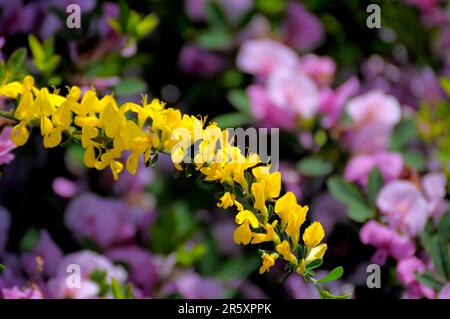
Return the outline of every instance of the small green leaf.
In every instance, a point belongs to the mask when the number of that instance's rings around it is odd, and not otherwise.
[[[229,33],[221,31],[210,31],[202,34],[197,37],[197,41],[200,47],[201,47],[208,50],[213,50],[226,49],[231,43],[233,39],[231,35]]]
[[[5,266],[2,264],[0,264],[0,275],[2,275],[5,269]]]
[[[357,203],[361,204],[362,203],[366,203],[363,196],[356,186],[348,182],[339,176],[331,176],[327,181],[327,185],[329,190],[334,197],[347,205],[351,205]]]
[[[450,78],[446,78],[444,77],[440,79],[440,82],[441,86],[448,95],[450,95]]]
[[[418,134],[416,124],[414,118],[410,118],[403,120],[400,124],[395,127],[391,137],[391,149],[394,150],[399,151],[405,148],[409,142],[416,138]]]
[[[333,170],[333,166],[331,162],[325,160],[317,156],[310,156],[303,159],[298,162],[297,167],[298,171],[304,175],[309,176],[315,177],[322,176],[329,174]]]
[[[152,13],[144,17],[137,25],[135,29],[136,35],[137,35],[139,39],[143,38],[155,29],[159,22],[158,16],[156,14]]]
[[[309,269],[314,269],[322,265],[323,261],[324,260],[320,258],[318,259],[317,259],[313,261],[306,265],[306,268]]]
[[[351,295],[350,294],[342,295],[334,295],[329,292],[325,290],[322,290],[320,293],[321,297],[324,299],[347,299],[351,297]]]
[[[426,161],[423,156],[420,153],[412,151],[405,151],[401,153],[404,160],[406,164],[414,168],[420,172],[420,171],[424,171],[426,167]]]
[[[438,236],[435,236],[432,240],[431,245],[431,249],[430,253],[432,260],[437,272],[445,279],[450,280],[450,261],[448,248],[448,244],[444,241]]]
[[[336,267],[325,276],[322,278],[317,280],[317,283],[324,283],[336,280],[340,278],[343,274],[344,273],[344,269],[341,267]]]
[[[122,288],[115,278],[111,278],[111,288],[114,299],[124,299],[124,295],[122,292]]]
[[[28,38],[29,44],[34,60],[38,61],[42,61],[45,60],[46,56],[45,51],[43,47],[37,38],[32,34],[30,34]]]
[[[19,243],[19,247],[21,251],[29,251],[33,249],[39,239],[40,233],[39,229],[34,228],[30,228],[23,236],[20,241]]]
[[[115,93],[122,96],[125,95],[131,95],[143,93],[147,90],[147,86],[145,82],[139,78],[135,77],[130,77],[123,79],[114,89]]]
[[[225,29],[226,27],[226,23],[227,23],[225,14],[222,9],[217,3],[211,2],[207,2],[205,7],[208,23],[209,21],[213,28],[218,29]]]
[[[4,78],[5,74],[5,65],[3,61],[1,59],[0,61],[0,83],[3,83]]]
[[[247,124],[251,122],[251,118],[241,113],[236,112],[234,113],[228,113],[215,117],[212,121],[217,123],[222,129],[229,128],[234,128],[242,126]]]
[[[118,21],[122,32],[125,32],[127,29],[128,22],[130,14],[130,10],[128,4],[123,0],[119,0],[119,16]]]
[[[229,92],[228,91],[227,97],[228,101],[239,111],[245,114],[250,116],[251,114],[250,108],[251,109],[248,97],[244,90],[233,90]]]
[[[6,69],[10,72],[13,78],[16,74],[23,66],[27,54],[27,50],[24,48],[19,48],[12,53],[6,65]]]
[[[416,278],[420,283],[424,284],[429,287],[433,289],[438,291],[442,289],[443,285],[443,284],[439,282],[436,278],[434,278],[433,274],[427,271],[428,272],[426,272],[422,274],[416,274]]]
[[[355,203],[348,206],[347,213],[348,217],[354,221],[361,223],[362,223],[374,217],[375,215],[375,210],[364,203]]]
[[[439,236],[445,240],[450,241],[450,211],[447,211],[441,218],[438,225],[438,232]]]
[[[376,197],[379,191],[383,185],[384,183],[384,179],[378,167],[375,167],[370,173],[368,179],[367,187],[367,191],[368,199],[370,204],[373,205],[375,204]]]

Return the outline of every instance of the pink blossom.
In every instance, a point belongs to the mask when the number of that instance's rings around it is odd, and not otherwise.
[[[217,0],[219,5],[223,10],[228,20],[234,23],[234,22],[238,22],[241,17],[253,6],[253,0]]]
[[[371,220],[362,226],[359,234],[361,242],[367,245],[375,246],[377,250],[372,259],[376,264],[384,265],[388,256],[390,256],[398,260],[412,256],[415,251],[415,246],[409,237],[400,235],[392,229],[373,220]]]
[[[105,283],[111,283],[111,278],[116,279],[119,283],[123,283],[127,277],[127,273],[122,267],[114,266],[110,260],[103,256],[91,251],[79,251],[65,256],[58,265],[56,276],[48,281],[48,288],[51,294],[55,298],[77,298],[81,299],[97,297],[100,290],[97,284],[91,279],[91,275],[96,271],[103,272],[105,273]],[[69,265],[75,265],[79,266],[80,274],[80,287],[69,287],[68,282],[70,273],[67,272]]]
[[[449,205],[448,201],[445,201],[447,180],[444,174],[440,172],[435,172],[425,175],[422,179],[422,187],[425,195],[428,201],[431,216],[437,222],[444,213],[448,209]]]
[[[427,202],[417,187],[412,182],[403,180],[395,180],[383,186],[378,195],[376,201],[377,206],[386,217],[388,222],[392,227],[404,232],[410,236],[414,236],[420,232],[424,227],[429,216],[429,207]]]
[[[53,180],[52,187],[53,191],[58,195],[64,198],[72,198],[77,192],[79,188],[76,182],[70,180],[64,177],[57,177]]]
[[[426,271],[426,267],[422,260],[414,256],[407,258],[400,261],[397,265],[397,277],[400,283],[406,286],[406,290],[403,297],[409,299],[413,299],[420,298],[424,296],[428,298],[434,298],[434,291],[430,288],[418,282],[416,278],[416,274],[422,274]]]
[[[11,133],[11,126],[5,126],[0,134],[0,165],[7,164],[11,162],[14,158],[14,155],[10,152],[16,147],[15,145],[12,141],[10,137]]]
[[[87,238],[92,240],[101,247],[105,248],[110,246],[115,243],[123,242],[132,238],[136,231],[134,223],[132,221],[132,217],[127,206],[122,201],[110,199],[102,198],[96,195],[88,193],[83,193],[71,201],[67,208],[65,219],[67,227],[71,230],[76,239],[80,241]]]
[[[358,126],[369,124],[374,124],[392,126],[396,125],[401,120],[401,110],[398,102],[395,97],[384,94],[382,91],[375,90],[353,98],[348,102],[347,111],[354,123]]]
[[[204,50],[196,46],[191,44],[187,44],[181,49],[179,58],[179,62],[182,70],[185,72],[199,76],[210,77],[214,75],[220,71],[224,66],[224,62],[223,58],[219,55],[215,53]]]
[[[251,107],[251,111],[254,118],[258,121],[261,126],[270,128],[274,127],[285,128],[290,128],[294,125],[295,117],[293,110],[284,108],[281,108],[273,103],[271,101],[265,88],[260,85],[255,84],[248,87],[246,91],[249,97]]]
[[[309,51],[313,49],[321,43],[324,37],[324,30],[321,21],[315,16],[306,10],[303,5],[292,1],[286,7],[287,18],[285,28],[285,41],[288,45],[296,48],[302,51]]]
[[[346,166],[344,173],[345,179],[351,182],[357,182],[364,186],[367,184],[369,174],[374,167],[378,167],[383,175],[385,183],[389,182],[399,177],[403,169],[403,160],[401,155],[396,153],[382,151],[369,155],[362,154],[353,156]]]
[[[450,283],[447,283],[441,290],[439,293],[438,298],[439,299],[450,299]]]
[[[415,6],[421,10],[423,11],[427,11],[432,9],[433,8],[438,5],[438,0],[407,0],[407,2],[411,5]]]
[[[148,289],[152,287],[158,278],[156,270],[156,266],[154,262],[153,257],[149,252],[136,246],[124,246],[126,247],[115,248],[108,251],[107,256],[109,259],[115,262],[125,263],[128,267],[129,271],[129,280],[144,288]]]
[[[317,112],[319,100],[319,92],[315,83],[306,75],[294,69],[278,68],[269,77],[267,86],[268,90],[268,94],[272,102],[283,109],[288,109],[292,110],[303,118],[308,119],[314,116]]]
[[[15,286],[11,288],[4,288],[1,290],[4,299],[43,299],[42,293],[38,290],[33,288],[20,289],[16,286]]]
[[[206,9],[205,11],[206,4],[208,0],[184,0],[184,5],[185,11],[187,15],[191,20],[195,21],[199,21],[204,19],[206,15]]]
[[[373,123],[369,123],[362,126],[356,129],[349,131],[345,138],[345,143],[349,146],[353,153],[372,153],[376,152],[383,151],[389,146],[390,137],[392,132],[392,127],[383,124]]]
[[[215,299],[223,297],[223,288],[221,284],[217,281],[211,278],[202,277],[198,274],[193,272],[186,272],[176,278],[174,282],[177,291],[180,293],[183,298],[190,299]]]
[[[333,79],[336,68],[336,66],[333,59],[329,57],[320,57],[314,54],[308,54],[303,56],[301,60],[300,69],[311,78],[320,86],[325,86],[330,84]]]
[[[299,60],[296,53],[288,47],[272,39],[264,38],[266,39],[261,39],[249,40],[243,43],[238,53],[236,62],[239,69],[251,74],[266,77],[278,68],[295,68],[299,65]]]
[[[320,91],[319,113],[323,115],[322,125],[326,128],[336,125],[341,117],[344,104],[347,100],[349,98],[357,93],[359,89],[359,80],[355,77],[351,77],[337,88],[334,92],[331,88],[327,87],[322,87]]]
[[[63,256],[61,249],[57,246],[49,234],[46,230],[42,230],[39,239],[33,249],[29,252],[24,253],[21,258],[23,266],[29,275],[34,274],[38,268],[36,261],[36,259],[38,256],[42,258],[43,262],[43,270],[45,275],[51,276],[55,276],[57,269],[57,267]]]

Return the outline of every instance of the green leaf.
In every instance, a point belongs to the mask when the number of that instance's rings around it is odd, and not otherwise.
[[[367,191],[368,199],[370,204],[373,205],[375,204],[376,197],[384,182],[384,179],[378,167],[375,167],[370,173],[368,179],[367,187]]]
[[[440,275],[445,279],[450,280],[450,268],[449,249],[448,244],[444,241],[438,236],[435,236],[432,240],[431,245],[431,249],[430,254],[435,268],[439,275]]]
[[[441,86],[448,95],[450,95],[450,78],[446,78],[444,77],[440,79],[440,84]]]
[[[320,258],[318,259],[317,259],[313,261],[306,265],[306,269],[314,269],[322,265],[323,261],[324,260]]]
[[[132,288],[133,288],[131,284],[127,284],[124,289],[124,295],[125,299],[136,299],[136,298],[132,290]]]
[[[298,171],[304,175],[309,176],[317,177],[326,175],[332,172],[333,166],[331,162],[327,161],[320,157],[316,156],[310,156],[303,159],[298,162],[297,167]]]
[[[122,292],[122,288],[115,278],[111,278],[111,288],[114,299],[124,299],[124,295]]]
[[[2,275],[5,269],[5,266],[2,264],[0,264],[0,275]]]
[[[417,281],[433,289],[438,291],[442,289],[443,285],[443,284],[439,282],[436,278],[434,278],[433,274],[428,271],[422,274],[415,274]]]
[[[137,25],[135,29],[136,35],[137,35],[139,39],[143,38],[155,29],[159,22],[158,16],[156,14],[152,13],[144,17]]]
[[[340,266],[335,268],[322,278],[317,280],[317,283],[325,283],[339,279],[343,274],[344,273],[344,269]]]
[[[251,114],[251,109],[248,97],[244,90],[233,90],[228,92],[227,97],[227,98],[230,103],[234,107],[239,111],[245,114],[250,116]]]
[[[24,48],[19,48],[12,53],[6,65],[6,69],[10,72],[12,77],[14,78],[14,77],[19,70],[23,67],[27,53],[27,50]]]
[[[350,294],[342,295],[334,295],[329,292],[325,290],[321,290],[320,293],[321,297],[324,299],[347,299],[351,297],[351,295]]]
[[[34,60],[38,61],[42,61],[45,60],[46,56],[45,51],[43,47],[37,38],[32,34],[30,34],[28,38],[28,40],[32,55],[33,55]]]
[[[144,92],[147,90],[147,86],[145,82],[139,78],[135,77],[130,77],[123,79],[114,89],[115,93],[118,95],[130,95],[139,94]]]
[[[30,228],[23,236],[20,241],[19,243],[19,247],[21,251],[29,251],[33,249],[39,239],[40,235],[40,231],[38,229],[34,228]]]
[[[130,10],[128,4],[123,0],[119,0],[119,15],[118,22],[120,26],[122,32],[125,32],[127,29],[128,22],[130,13]]]
[[[215,272],[215,278],[222,281],[227,282],[233,279],[240,278],[245,278],[249,276],[254,270],[258,268],[260,262],[258,256],[253,256],[249,257],[243,257],[229,260],[223,263],[221,263],[221,267]]]
[[[207,2],[205,8],[208,22],[212,25],[213,28],[218,29],[225,29],[227,23],[225,14],[222,9],[217,3],[211,2]]]
[[[238,112],[233,112],[235,113],[228,113],[215,117],[212,121],[217,123],[222,129],[229,128],[234,128],[242,126],[248,124],[252,120],[250,117]]]
[[[351,205],[356,203],[360,204],[365,203],[364,197],[363,196],[356,186],[348,182],[340,176],[331,176],[327,181],[327,185],[329,190],[334,197],[344,203],[350,206]]]
[[[348,206],[347,213],[348,217],[354,221],[359,222],[357,223],[362,223],[374,217],[375,217],[375,210],[364,203],[355,203]]]
[[[197,38],[197,42],[199,45],[201,47],[208,50],[213,50],[226,49],[231,43],[233,39],[231,35],[229,33],[221,31],[210,31],[199,35]]]
[[[402,156],[406,164],[414,168],[419,171],[424,171],[426,167],[426,162],[424,158],[420,153],[411,151],[404,151],[403,153],[402,151]]]
[[[450,241],[450,211],[447,211],[441,218],[438,225],[438,233],[440,237],[447,241]]]
[[[418,134],[416,124],[414,118],[410,118],[403,120],[400,124],[395,127],[391,137],[391,149],[398,151],[402,150],[408,143],[416,138]]]
[[[5,75],[5,65],[3,61],[1,59],[0,61],[0,83],[4,83],[3,82]]]

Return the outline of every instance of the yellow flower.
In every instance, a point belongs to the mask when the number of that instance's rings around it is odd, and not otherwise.
[[[263,182],[257,182],[252,184],[251,189],[252,194],[255,200],[254,204],[254,208],[260,211],[264,217],[264,220],[267,221],[268,217],[268,212],[267,208],[265,204],[266,200],[265,193],[265,183]]]
[[[241,243],[245,245],[249,244],[252,238],[252,233],[250,227],[255,228],[259,227],[259,223],[255,215],[251,211],[245,210],[241,210],[235,217],[235,222],[240,226],[235,230],[234,235],[234,240],[236,244],[241,244]]]
[[[274,210],[277,215],[281,218],[281,226],[283,230],[286,228],[288,222],[292,212],[298,204],[295,195],[291,192],[287,192],[287,193],[278,199],[275,204]]]
[[[21,122],[12,128],[11,133],[11,139],[15,145],[19,146],[24,145],[27,141],[29,137],[29,133],[24,122]]]
[[[231,207],[234,205],[237,207],[238,211],[244,210],[242,204],[237,201],[235,195],[228,192],[227,192],[220,198],[220,202],[216,204],[218,205],[217,206],[223,209],[228,209],[226,208]]]
[[[279,196],[281,188],[281,172],[275,172],[271,174],[269,171],[269,167],[265,166],[259,166],[251,171],[256,178],[258,182],[264,182],[265,186],[265,197],[270,200]]]
[[[323,257],[327,249],[327,244],[323,243],[311,249],[311,250],[308,254],[306,260],[306,264],[308,264],[317,259],[319,259]]]
[[[294,254],[292,254],[290,246],[288,242],[289,241],[284,240],[284,241],[276,246],[276,248],[277,252],[281,254],[285,260],[292,264],[296,265],[298,264],[297,259]]]
[[[308,250],[310,250],[314,247],[320,244],[325,235],[322,225],[318,222],[313,222],[305,231],[303,235],[303,240]]]
[[[271,223],[273,224],[266,223],[264,227],[266,231],[266,233],[253,233],[252,245],[253,244],[258,244],[263,242],[272,241],[279,245],[280,241],[279,237],[275,231],[275,227],[277,226],[278,222],[279,221],[275,220]]]
[[[275,264],[275,260],[278,258],[278,254],[276,253],[269,254],[267,253],[263,253],[261,257],[262,259],[262,264],[259,270],[259,273],[262,274],[269,271],[271,267]]]
[[[299,266],[297,267],[296,272],[301,275],[305,275],[304,274],[306,270],[306,266],[305,261],[303,258],[300,262]]]
[[[286,229],[285,230],[286,234],[288,234],[291,239],[293,243],[298,243],[300,235],[300,228],[305,221],[306,219],[306,215],[308,210],[308,206],[303,207],[299,205],[297,205],[292,211],[289,217]]]
[[[22,84],[19,82],[17,81],[6,84],[0,85],[0,96],[7,96],[5,97],[16,99],[18,95],[22,92]]]

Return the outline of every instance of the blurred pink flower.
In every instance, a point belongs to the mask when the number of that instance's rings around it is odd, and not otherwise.
[[[266,77],[275,70],[281,68],[293,69],[297,67],[299,63],[298,55],[290,48],[272,39],[265,38],[261,39],[249,40],[243,43],[238,53],[236,62],[239,69],[248,73],[259,76]]]
[[[251,111],[254,118],[258,121],[260,126],[271,128],[275,127],[282,128],[291,128],[294,124],[295,119],[295,115],[292,109],[282,108],[272,103],[265,88],[261,85],[254,84],[249,86],[246,90],[249,97],[251,107]]]
[[[158,276],[156,271],[156,267],[152,256],[149,252],[137,246],[125,246],[123,247],[115,248],[107,252],[107,257],[114,262],[123,263],[127,265],[129,274],[128,280],[138,285],[143,289],[151,289],[157,280]]]
[[[122,242],[131,239],[136,232],[136,228],[132,220],[132,216],[129,212],[129,209],[123,201],[103,198],[90,193],[83,193],[71,201],[68,206],[66,212],[65,219],[67,227],[71,230],[74,237],[79,241],[86,239],[90,239],[103,248],[109,247],[113,244]]]
[[[193,272],[186,272],[174,279],[174,283],[177,291],[181,294],[182,298],[191,299],[217,299],[223,297],[224,289],[221,284],[217,281],[211,278],[202,277],[198,274]]]
[[[447,180],[444,174],[440,172],[434,172],[426,175],[422,178],[422,188],[425,195],[428,201],[430,213],[433,218],[436,223],[450,206],[448,201],[445,201]]]
[[[219,55],[215,53],[204,50],[194,45],[190,44],[185,44],[180,52],[179,61],[182,70],[188,73],[200,76],[209,77],[214,75],[220,71],[224,66],[224,62],[223,58]]]
[[[268,94],[272,102],[282,109],[288,109],[292,110],[301,117],[305,119],[309,119],[315,115],[318,109],[319,97],[319,91],[317,86],[309,77],[298,70],[285,68],[278,68],[269,76],[267,87]]]
[[[218,3],[223,10],[228,20],[232,22],[233,23],[238,22],[241,17],[249,10],[252,8],[253,4],[253,0],[217,0]]]
[[[418,282],[415,273],[422,274],[425,272],[426,268],[425,264],[418,257],[412,256],[413,257],[406,258],[400,261],[397,265],[396,272],[397,270],[397,278],[401,284],[405,285],[406,289],[405,293],[403,298],[410,299],[415,299],[424,297],[430,298],[434,298],[435,295],[434,290]]]
[[[0,134],[0,165],[7,164],[11,162],[14,158],[14,155],[10,152],[16,147],[15,145],[12,141],[10,136],[11,134],[11,126],[5,126],[2,130]]]
[[[450,299],[450,283],[447,283],[441,290],[439,293],[438,298],[439,299]]]
[[[33,288],[20,289],[16,286],[15,286],[11,288],[4,288],[1,290],[4,299],[43,299],[42,293],[38,290]]]
[[[184,6],[186,14],[191,20],[195,21],[199,21],[204,19],[206,15],[205,8],[206,4],[209,0],[184,0]]]
[[[398,260],[412,256],[415,252],[415,248],[414,244],[409,237],[400,235],[396,231],[373,220],[371,220],[362,226],[359,234],[361,242],[367,245],[371,245],[377,248],[377,250],[372,259],[376,264],[385,265],[388,255]]]
[[[392,128],[390,126],[376,123],[369,123],[371,124],[366,124],[356,129],[349,131],[345,138],[345,143],[347,143],[353,153],[372,153],[382,151],[387,149],[389,145],[390,137],[392,132]]]
[[[304,52],[312,50],[322,42],[324,38],[324,30],[321,21],[315,16],[306,10],[302,4],[301,4],[292,1],[287,4],[286,9],[287,18],[284,33],[285,31],[285,41],[288,45]]]
[[[324,86],[329,85],[332,81],[334,77],[336,66],[333,59],[325,56],[321,57],[314,54],[308,54],[301,57],[300,69],[311,78],[320,86]]]
[[[390,226],[401,231],[402,231],[411,236],[417,235],[424,227],[429,216],[430,211],[427,201],[416,186],[412,182],[403,180],[395,180],[385,185],[379,192],[375,203],[380,210],[385,215]]]
[[[96,298],[100,290],[97,284],[91,279],[91,275],[96,271],[103,272],[105,273],[105,282],[109,284],[111,283],[111,278],[116,279],[119,283],[123,283],[126,280],[127,274],[123,268],[118,266],[114,266],[112,262],[104,256],[98,254],[90,251],[79,251],[65,256],[57,266],[57,272],[55,277],[49,280],[48,284],[48,288],[53,298],[78,298],[82,299],[89,298]],[[71,288],[67,285],[68,277],[71,273],[67,271],[69,265],[76,265],[80,267],[80,288],[75,287]]]
[[[320,97],[319,108],[318,112],[323,115],[322,124],[326,129],[333,126],[338,122],[342,115],[342,110],[345,103],[350,97],[358,93],[359,87],[359,80],[355,77],[351,77],[337,88],[334,92],[331,88],[327,87],[322,87],[320,91]]]
[[[401,109],[399,104],[395,97],[384,94],[382,91],[375,90],[353,98],[348,102],[347,111],[354,123],[358,126],[369,124],[385,125],[391,127],[399,123],[401,116]]]
[[[401,155],[396,153],[380,151],[374,154],[367,155],[363,154],[359,155],[354,155],[347,164],[344,173],[344,178],[351,182],[357,182],[364,186],[367,184],[369,174],[374,167],[378,167],[384,178],[384,182],[387,183],[399,177],[403,169],[403,159]]]
[[[71,198],[78,192],[79,188],[76,182],[70,180],[64,177],[57,177],[53,180],[52,184],[52,188],[55,193],[60,196],[64,198]]]
[[[427,11],[432,9],[433,8],[438,5],[438,0],[406,0],[408,4],[415,6],[421,10],[423,11]]]
[[[43,262],[43,272],[48,276],[52,276],[56,275],[57,267],[63,256],[61,249],[57,246],[49,234],[46,230],[42,230],[39,239],[32,250],[32,251],[24,253],[21,257],[22,265],[29,275],[36,273],[38,266],[36,262],[36,257],[38,256],[42,258]]]

